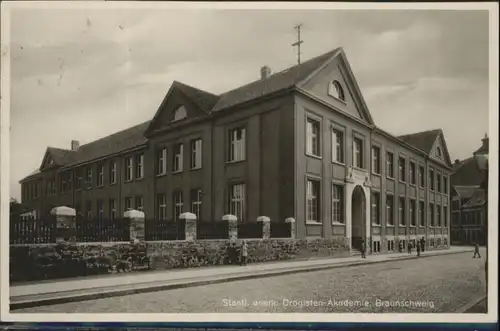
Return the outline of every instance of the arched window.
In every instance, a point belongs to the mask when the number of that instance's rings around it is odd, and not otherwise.
[[[329,88],[329,94],[334,97],[343,101],[345,101],[345,97],[344,92],[342,86],[339,81],[335,80],[333,80],[330,85]]]
[[[442,151],[440,147],[437,147],[436,152],[437,156],[441,158],[442,156]]]
[[[173,122],[174,121],[178,121],[183,119],[187,117],[187,112],[184,106],[179,106],[174,112]]]

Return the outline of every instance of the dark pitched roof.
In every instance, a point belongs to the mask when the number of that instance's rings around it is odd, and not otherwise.
[[[442,133],[441,129],[436,129],[434,130],[430,130],[406,135],[398,136],[398,138],[411,145],[423,151],[428,154],[430,153],[435,141],[440,133]]]
[[[451,176],[450,180],[450,184],[456,186],[477,186],[481,185],[482,181],[484,180],[483,175],[479,170],[476,164],[474,157],[470,157],[460,162],[456,169]]]
[[[463,208],[470,208],[479,207],[485,204],[485,200],[486,198],[484,189],[476,188],[478,189],[475,189],[473,194],[471,198],[461,207]]]
[[[60,165],[64,165],[70,162],[74,156],[75,152],[71,150],[63,149],[52,147],[48,147],[47,150],[52,157],[55,164]]]
[[[144,132],[149,125],[150,121],[145,122],[127,129],[120,131],[108,136],[81,146],[79,147],[78,151],[74,152],[73,156],[70,162],[65,165],[67,166],[71,166],[75,165],[114,154],[143,145],[148,142],[144,136]]]
[[[475,190],[479,188],[479,186],[453,186],[459,195],[462,199],[467,199],[472,197],[475,191]]]
[[[180,90],[191,100],[202,110],[206,112],[210,112],[219,99],[219,96],[193,87],[179,82],[174,80],[174,83],[179,90]]]
[[[336,49],[321,55],[272,75],[266,79],[260,79],[240,87],[221,94],[219,100],[212,109],[214,112],[222,110],[236,105],[242,103],[291,87],[306,78],[318,69],[336,53],[341,49],[336,47]]]

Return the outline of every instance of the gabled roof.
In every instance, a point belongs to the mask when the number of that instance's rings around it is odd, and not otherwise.
[[[398,136],[398,138],[411,145],[423,151],[428,154],[430,153],[435,142],[438,136],[442,133],[442,129],[433,129],[435,130],[430,130],[406,135]]]
[[[459,165],[456,166],[456,169],[451,176],[450,181],[451,185],[458,186],[480,186],[484,179],[482,174],[479,170],[473,157],[469,157],[469,158],[462,160]]]
[[[459,196],[463,199],[467,199],[472,197],[474,193],[479,187],[480,186],[453,186]]]
[[[141,146],[147,143],[147,140],[144,135],[145,130],[149,125],[150,121],[145,122],[127,129],[120,131],[108,136],[81,146],[79,147],[78,151],[74,152],[73,156],[70,162],[67,163],[66,166],[72,166],[108,156]]]
[[[275,92],[289,88],[307,78],[312,74],[326,62],[339,52],[342,48],[337,48],[329,52],[321,55],[272,75],[266,79],[260,79],[240,87],[221,94],[219,100],[211,111],[217,112],[245,102],[253,100]]]
[[[179,90],[181,91],[202,110],[208,113],[210,112],[219,99],[219,96],[193,87],[179,82],[174,80],[174,83]]]
[[[486,198],[484,189],[476,188],[478,189],[475,189],[473,194],[471,198],[461,207],[463,208],[470,208],[479,207],[485,204],[485,200]]]
[[[52,158],[55,164],[58,165],[64,165],[71,161],[74,156],[74,151],[52,147],[47,147],[47,151]]]

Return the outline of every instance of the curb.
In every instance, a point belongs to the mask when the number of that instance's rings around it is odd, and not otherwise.
[[[476,297],[472,300],[458,309],[457,308],[456,313],[466,313],[474,307],[484,300],[487,300],[487,296],[488,295],[484,294],[477,297]]]
[[[111,290],[103,292],[103,289],[96,288],[97,293],[83,293],[76,295],[68,296],[64,296],[64,292],[60,292],[59,296],[40,299],[38,300],[22,299],[13,303],[10,297],[10,310],[13,310],[74,302],[85,301],[144,293],[171,290],[192,287],[218,284],[235,281],[239,281],[271,277],[326,270],[340,268],[385,263],[404,260],[419,259],[447,255],[468,253],[468,251],[460,251],[458,252],[443,252],[442,254],[422,255],[418,257],[414,255],[410,256],[406,256],[384,260],[348,262],[344,263],[330,264],[297,268],[284,268],[276,270],[265,270],[256,274],[248,274],[248,272],[237,273],[231,276],[224,275],[216,276],[212,279],[194,280],[182,282],[175,280],[152,283],[148,286],[132,288]],[[36,295],[27,295],[32,297]]]

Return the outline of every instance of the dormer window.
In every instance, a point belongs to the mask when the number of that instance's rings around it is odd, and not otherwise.
[[[343,88],[339,81],[335,80],[333,80],[329,86],[329,92],[328,90],[329,95],[333,97],[342,101],[345,101],[345,97]]]
[[[187,112],[184,106],[179,106],[174,112],[173,122],[181,120],[186,118],[187,116]]]

